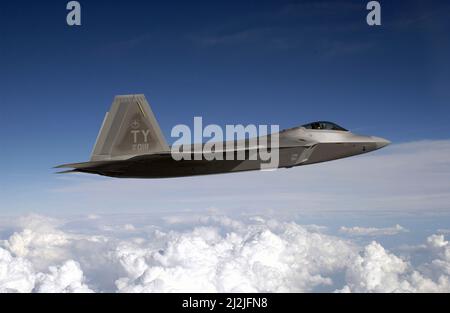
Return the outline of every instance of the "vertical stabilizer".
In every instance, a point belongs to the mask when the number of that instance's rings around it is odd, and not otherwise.
[[[91,157],[91,161],[112,160],[124,159],[139,155],[170,151],[153,113],[144,95],[123,95],[121,96],[116,96],[109,112],[107,112],[95,144]]]

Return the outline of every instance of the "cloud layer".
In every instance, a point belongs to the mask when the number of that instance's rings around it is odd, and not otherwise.
[[[356,292],[450,292],[450,245],[443,235],[431,235],[423,245],[411,248],[421,252],[419,265],[411,256],[400,256],[386,249],[377,242],[361,245],[353,241],[324,233],[322,227],[313,227],[258,217],[240,221],[217,215],[212,215],[191,221],[181,229],[174,230],[173,223],[167,223],[163,226],[141,227],[128,222],[120,224],[114,223],[101,216],[62,221],[34,215],[19,219],[14,231],[0,244],[0,292],[138,292],[298,292],[317,291]],[[109,223],[109,228],[105,231],[104,225]]]
[[[391,227],[380,228],[372,227],[361,227],[357,226],[353,227],[348,227],[342,226],[339,231],[346,234],[357,236],[377,236],[396,235],[400,233],[407,232],[408,232],[408,230],[397,223],[395,226]]]
[[[29,260],[19,257],[14,257],[7,250],[0,248],[0,292],[51,292],[55,293],[78,292],[88,293],[93,291],[88,286],[84,284],[84,276],[79,264],[73,260],[69,260],[58,266],[50,266],[47,273],[36,272],[33,265]]]

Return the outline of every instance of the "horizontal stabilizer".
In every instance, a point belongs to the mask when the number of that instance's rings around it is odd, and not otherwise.
[[[104,162],[98,161],[100,162],[94,162],[90,161],[92,162],[73,163],[56,166],[53,168],[68,168],[79,169],[88,168],[100,165],[106,163]]]
[[[73,169],[64,171],[56,172],[54,173],[56,174],[64,174],[71,173],[75,173],[80,172],[76,169]]]

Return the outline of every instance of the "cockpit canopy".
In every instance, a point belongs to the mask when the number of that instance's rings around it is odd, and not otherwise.
[[[327,130],[344,131],[348,131],[348,130],[334,123],[326,121],[317,121],[319,122],[315,122],[303,125],[301,126],[307,129],[322,130]]]

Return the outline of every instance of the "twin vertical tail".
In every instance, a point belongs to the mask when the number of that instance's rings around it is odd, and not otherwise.
[[[168,152],[169,148],[153,113],[144,95],[124,95],[122,96],[116,96],[109,112],[107,112],[95,144],[91,157],[91,161],[121,160],[129,158],[134,156],[146,154]]]

